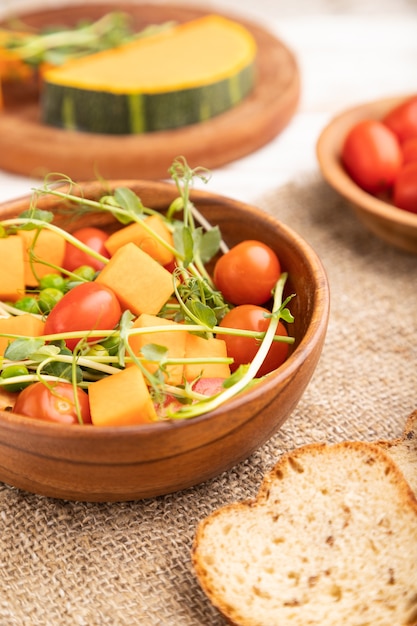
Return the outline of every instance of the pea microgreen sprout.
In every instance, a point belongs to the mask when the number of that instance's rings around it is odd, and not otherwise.
[[[59,65],[68,60],[77,58],[109,48],[113,48],[138,38],[142,38],[172,27],[173,22],[168,22],[158,25],[152,25],[135,34],[131,27],[129,14],[121,12],[110,12],[93,22],[84,20],[74,27],[70,28],[64,27],[46,31],[22,33],[16,34],[11,31],[4,31],[6,37],[6,46],[18,57],[28,63],[35,66],[45,62],[55,65]]]
[[[217,291],[208,286],[206,281],[194,277],[190,277],[183,283],[179,282],[174,284],[174,291],[183,314],[184,318],[198,325],[203,325],[206,331],[212,332],[215,325],[224,315],[228,309],[221,294]]]
[[[6,350],[0,370],[16,365],[26,368],[12,383],[23,384],[40,380],[46,384],[64,380],[88,390],[89,385],[102,378],[119,372],[133,362],[143,373],[154,402],[163,404],[167,397],[174,397],[183,405],[180,410],[168,409],[159,419],[187,419],[214,409],[257,381],[256,375],[268,352],[272,342],[279,341],[293,344],[294,338],[274,334],[280,319],[291,323],[293,319],[287,305],[292,296],[282,302],[286,274],[282,274],[274,289],[274,303],[267,330],[260,332],[220,326],[220,322],[230,307],[216,287],[206,269],[207,262],[220,250],[227,251],[218,227],[213,227],[198,211],[190,200],[190,188],[197,175],[205,181],[209,178],[204,168],[190,169],[183,157],[174,162],[170,172],[178,191],[165,216],[153,209],[146,207],[132,190],[121,186],[95,200],[85,198],[72,187],[76,184],[63,176],[58,183],[49,176],[43,188],[35,190],[30,209],[14,219],[4,220],[0,225],[6,236],[20,229],[36,229],[38,235],[43,228],[57,232],[67,241],[106,264],[110,261],[93,250],[63,229],[52,223],[54,214],[37,208],[37,199],[41,196],[51,194],[63,200],[58,210],[64,212],[69,208],[71,213],[92,211],[109,213],[122,224],[138,222],[174,254],[177,266],[173,273],[173,292],[175,297],[165,305],[159,315],[182,323],[172,325],[162,324],[144,328],[133,328],[134,315],[128,310],[124,311],[116,328],[83,330],[45,335],[37,338],[1,333],[0,337],[7,337],[11,342]],[[166,347],[150,342],[141,348],[140,355],[135,354],[130,345],[130,338],[136,334],[152,334],[156,337],[165,332],[188,332],[207,337],[229,334],[253,338],[259,341],[259,349],[252,363],[240,368],[224,381],[223,390],[216,395],[208,397],[194,390],[194,381],[183,380],[182,385],[174,386],[167,382],[168,367],[179,364],[202,365],[212,363],[232,364],[229,357],[173,358]],[[49,266],[62,277],[57,282],[47,277],[39,282],[38,290],[54,288],[58,285],[65,291],[78,282],[94,280],[94,274],[82,271],[69,272],[61,268]],[[168,243],[147,226],[145,217],[159,214],[173,235],[173,246]],[[17,307],[17,303],[0,303],[0,311],[4,316],[24,314]],[[75,338],[78,342],[72,351],[66,347],[66,342]],[[0,386],[12,385],[7,376],[0,376]],[[31,262],[42,262],[32,250]],[[149,372],[149,363],[156,367]],[[45,317],[49,310],[40,311]],[[66,182],[66,191],[62,187],[62,182]],[[30,298],[35,293],[29,289]]]
[[[227,307],[221,294],[216,288],[204,265],[216,254],[220,247],[227,250],[217,226],[213,227],[201,216],[190,201],[190,188],[195,177],[199,177],[206,183],[209,179],[209,171],[203,168],[190,169],[184,157],[179,157],[174,162],[169,171],[180,195],[171,203],[166,216],[166,223],[173,232],[174,248],[146,224],[144,217],[160,213],[143,205],[139,197],[130,188],[120,187],[115,189],[112,195],[104,195],[98,200],[87,199],[73,193],[61,191],[52,175],[47,178],[43,188],[35,190],[36,195],[51,194],[91,210],[109,212],[124,225],[133,222],[140,223],[157,241],[172,252],[177,260],[178,267],[173,278],[181,277],[180,286],[174,279],[174,287],[184,318],[206,326],[206,331],[216,324],[226,312]],[[90,253],[88,247],[67,237],[67,241]],[[174,220],[175,215],[180,209],[183,213],[183,221]],[[91,254],[106,264],[109,260],[96,253]],[[59,182],[65,181],[72,189],[73,183],[62,176]],[[195,219],[204,221],[204,227],[195,225]],[[32,208],[31,217],[36,216],[36,208]]]
[[[202,167],[190,169],[184,157],[177,157],[169,170],[171,177],[175,183],[179,194],[178,199],[168,208],[167,217],[180,210],[183,210],[183,220],[174,238],[179,248],[183,250],[182,259],[185,267],[190,267],[192,272],[197,267],[197,274],[206,279],[210,286],[214,286],[204,264],[218,251],[221,239],[218,227],[212,227],[205,221],[206,230],[196,227],[193,212],[194,206],[190,200],[190,187],[197,176],[206,183],[209,179],[209,171]]]
[[[214,396],[195,404],[183,407],[176,412],[168,414],[171,419],[187,419],[216,409],[225,402],[239,393],[252,383],[269,350],[274,339],[276,330],[280,319],[284,319],[289,322],[293,321],[292,315],[286,306],[293,296],[290,296],[282,302],[283,289],[287,278],[287,274],[283,273],[277,283],[274,293],[273,311],[270,316],[270,322],[254,358],[251,363],[244,367],[242,367],[230,377],[231,381],[225,383],[225,390]]]
[[[145,329],[126,330],[124,343],[127,353],[123,359],[124,366],[129,362],[136,362],[149,382],[155,402],[161,402],[168,393],[191,404],[175,413],[166,415],[166,419],[186,419],[213,409],[238,393],[252,382],[261,363],[272,341],[278,339],[273,332],[280,317],[285,317],[287,311],[284,307],[286,301],[278,311],[271,314],[271,323],[266,333],[260,333],[215,327],[215,331],[242,334],[262,339],[258,353],[252,363],[247,369],[241,368],[240,373],[233,374],[225,385],[232,385],[219,395],[208,400],[206,396],[194,392],[190,383],[185,382],[183,387],[174,387],[165,383],[163,375],[166,367],[173,364],[191,362],[225,362],[230,363],[231,359],[212,358],[203,360],[195,359],[178,359],[168,358],[162,348],[151,344],[145,347],[141,359],[129,351],[128,336],[133,333],[153,331],[157,333],[168,331],[167,326],[157,326]],[[85,369],[105,376],[117,373],[121,365],[119,356],[83,356],[82,346],[86,339],[86,333],[81,332],[35,338],[17,337],[6,349],[4,365],[21,364],[34,371],[30,374],[16,377],[13,384],[24,384],[40,380],[46,384],[66,380],[83,388],[88,388],[89,384]],[[58,339],[79,334],[81,340],[74,354],[62,352],[56,344]],[[173,326],[179,332],[204,330],[203,326],[189,325]],[[156,362],[160,366],[155,374],[151,374],[143,365],[144,360]],[[89,339],[94,335],[103,335],[103,330],[88,332]],[[0,385],[7,387],[12,381],[0,379]],[[278,338],[290,342],[292,338]],[[55,344],[46,344],[52,340]]]
[[[100,212],[107,212],[111,214],[122,224],[128,224],[132,222],[137,222],[162,245],[172,252],[176,256],[180,256],[179,252],[157,233],[153,229],[148,226],[144,218],[149,215],[161,214],[159,212],[148,208],[143,205],[140,199],[133,191],[128,188],[122,187],[115,189],[113,195],[104,195],[98,200],[89,199],[72,193],[61,191],[55,187],[56,181],[49,183],[47,180],[43,188],[38,188],[34,190],[37,196],[46,195],[52,195],[80,206],[84,209]],[[88,246],[82,245],[80,241],[71,236],[68,241],[104,263],[108,263],[108,259],[99,254],[91,250]]]

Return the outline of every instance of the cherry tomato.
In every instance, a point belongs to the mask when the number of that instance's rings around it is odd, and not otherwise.
[[[86,282],[78,285],[65,294],[48,315],[45,323],[44,334],[66,333],[73,331],[83,331],[105,329],[113,329],[120,319],[122,312],[118,299],[110,289],[103,285],[93,282]],[[80,339],[66,339],[66,345],[72,351]]]
[[[171,260],[168,264],[164,265],[165,269],[171,273],[173,273],[178,266],[177,265],[176,259]]]
[[[38,382],[30,385],[20,392],[14,405],[13,412],[42,420],[67,424],[75,424],[80,423],[78,419],[74,397],[74,391],[73,386],[69,383],[62,382],[49,384],[50,388],[46,386],[43,382]],[[77,388],[77,394],[79,405],[81,418],[83,423],[91,423],[91,420],[88,395],[81,388]]]
[[[200,378],[192,386],[193,391],[206,396],[212,396],[224,391],[223,383],[225,379],[217,377],[215,378]],[[179,410],[185,405],[177,399],[174,395],[168,394],[162,403],[156,405],[156,410],[159,417],[167,417],[169,413]]]
[[[374,120],[363,120],[353,126],[348,133],[342,147],[342,162],[351,178],[363,189],[369,193],[376,194],[389,190],[392,186],[402,164],[402,155],[400,145],[396,135],[381,122]]]
[[[417,137],[405,141],[402,145],[403,161],[403,165],[413,161],[417,161]]]
[[[265,308],[253,305],[240,305],[228,312],[224,317],[220,323],[220,327],[225,327],[251,330],[259,332],[265,332],[269,324],[269,319],[265,316],[271,313]],[[259,348],[259,341],[253,338],[222,334],[221,337],[226,343],[228,356],[234,359],[234,363],[230,367],[232,372],[236,370],[240,365],[250,363],[254,357]],[[287,359],[289,347],[287,343],[275,341],[271,347],[261,367],[258,371],[257,376],[260,377],[279,367]],[[282,322],[280,321],[275,335],[288,336],[286,329]]]
[[[398,138],[400,142],[416,137],[417,137],[417,94],[392,109],[387,113],[383,119],[384,124],[394,132]]]
[[[209,396],[215,395],[219,393],[224,390],[223,383],[225,378],[214,377],[216,378],[201,378],[196,381],[193,385],[193,391]]]
[[[400,170],[394,186],[393,195],[393,203],[398,207],[402,209],[413,213],[417,213],[417,161],[415,161],[407,164]]]
[[[73,271],[81,266],[88,265],[92,267],[97,271],[101,270],[105,264],[86,253],[70,243],[66,242],[65,254],[63,264],[63,268],[69,271]],[[108,237],[108,234],[102,230],[94,227],[87,227],[76,230],[71,234],[92,249],[108,259],[110,256],[104,244]]]
[[[246,240],[233,247],[217,261],[214,269],[213,278],[216,288],[222,292],[226,300],[236,305],[245,304],[253,304],[260,305],[266,303],[271,297],[271,293],[281,274],[280,262],[274,251],[264,243],[254,240]]]

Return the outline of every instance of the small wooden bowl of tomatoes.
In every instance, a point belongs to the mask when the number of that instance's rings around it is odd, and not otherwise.
[[[321,171],[326,181],[350,203],[356,215],[369,230],[381,239],[398,248],[413,253],[417,253],[417,94],[364,103],[338,115],[324,128],[317,142],[317,156]]]
[[[126,501],[153,497],[185,489],[208,480],[238,464],[266,442],[281,426],[297,405],[314,372],[323,347],[329,315],[329,285],[321,261],[306,241],[274,218],[255,207],[208,192],[190,189],[189,198],[204,222],[204,229],[218,227],[224,245],[205,266],[210,277],[217,271],[216,282],[225,284],[229,295],[233,299],[233,282],[239,279],[232,266],[215,266],[231,250],[232,260],[244,263],[254,248],[246,242],[251,241],[272,251],[279,261],[279,273],[286,278],[281,297],[290,318],[288,334],[293,339],[282,364],[243,389],[213,409],[192,415],[194,404],[174,409],[175,419],[169,413],[162,419],[135,422],[131,413],[121,411],[123,421],[118,425],[114,422],[117,406],[125,402],[124,394],[106,389],[106,397],[97,392],[110,378],[118,384],[114,389],[122,389],[120,381],[126,372],[126,397],[131,394],[135,367],[116,365],[120,371],[108,376],[108,368],[115,368],[114,359],[105,361],[98,380],[87,380],[81,394],[89,396],[91,415],[84,422],[69,423],[48,419],[48,399],[40,393],[35,399],[35,415],[23,414],[24,408],[32,403],[17,400],[34,384],[30,384],[19,392],[6,392],[7,386],[0,386],[0,480],[23,490],[51,497],[81,501]],[[132,206],[132,194],[155,213],[163,215],[173,207],[178,198],[178,187],[173,183],[145,181],[84,182],[73,187],[73,193],[88,201],[95,202],[119,189],[125,190],[118,199]],[[108,212],[60,210],[64,201],[53,192],[37,196],[38,216],[54,214],[53,224],[71,234],[84,229],[99,229],[109,237],[124,227]],[[72,333],[79,328],[73,319],[92,315],[102,304],[86,306],[82,292],[78,298],[71,296],[72,316],[67,311],[63,318]],[[26,197],[0,205],[0,221],[7,227],[31,206],[31,197]],[[48,336],[33,348],[38,362],[43,359],[42,350],[53,359],[59,343],[50,341],[62,330],[55,318],[49,325]],[[87,336],[87,353],[79,351],[80,360],[71,361],[72,344],[62,347],[59,358],[72,364],[73,371],[89,362],[92,337]],[[95,277],[85,290],[91,298],[94,285],[100,291],[106,281],[104,273],[118,253],[107,262],[101,252],[97,255],[107,266],[96,269]],[[128,333],[141,315],[125,315],[115,334]],[[92,336],[98,336],[106,327],[97,316],[93,324]],[[175,282],[177,290],[185,284],[183,266]],[[7,359],[22,357],[22,352],[5,351]],[[185,258],[189,233],[182,236]],[[248,270],[245,278],[252,287],[255,280]],[[94,413],[93,400],[105,416]],[[201,394],[208,379],[199,379]],[[58,409],[65,412],[66,398],[60,396],[63,401]],[[78,284],[69,287],[59,304]],[[45,381],[53,385],[53,378],[45,375]],[[46,315],[46,324],[53,311],[53,306]],[[197,345],[201,338],[191,332]],[[271,264],[269,272],[276,273],[276,267]],[[93,245],[86,230],[86,241]],[[148,404],[143,411],[154,411]],[[266,287],[260,285],[255,294]],[[177,418],[184,411],[184,419]],[[187,391],[186,383],[180,389]]]

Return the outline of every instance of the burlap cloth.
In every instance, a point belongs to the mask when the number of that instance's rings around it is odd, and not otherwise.
[[[264,474],[286,450],[316,440],[332,442],[349,438],[370,440],[400,436],[406,418],[417,406],[417,257],[391,248],[365,231],[348,207],[322,180],[318,173],[259,198],[258,206],[270,212],[304,236],[320,256],[328,273],[332,296],[331,315],[326,342],[318,368],[299,405],[280,431],[248,460],[212,481],[187,491],[145,501],[117,504],[92,504],[58,501],[25,493],[5,485],[0,485],[0,626],[123,626],[173,626],[224,625],[223,621],[203,595],[194,577],[190,561],[190,550],[197,522],[224,503],[254,497]]]

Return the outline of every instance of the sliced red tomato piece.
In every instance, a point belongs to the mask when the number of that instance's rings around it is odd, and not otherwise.
[[[20,392],[14,405],[13,412],[30,417],[46,421],[62,423],[63,424],[76,424],[80,423],[77,412],[73,386],[69,383],[62,382],[54,383],[48,383],[48,386],[42,382],[36,382],[29,386]],[[77,387],[77,395],[82,423],[91,423],[90,409],[88,395],[81,388]]]

